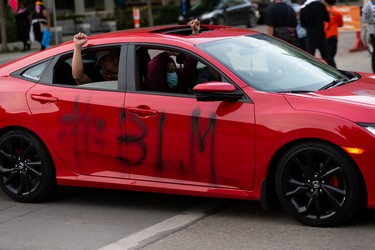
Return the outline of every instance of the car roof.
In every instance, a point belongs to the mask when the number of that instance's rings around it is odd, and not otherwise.
[[[226,38],[259,33],[259,32],[245,28],[238,28],[229,26],[207,25],[201,25],[201,29],[199,34],[192,35],[190,26],[186,25],[169,25],[165,26],[158,26],[143,28],[124,30],[100,34],[89,36],[89,41],[96,45],[100,43],[104,43],[111,42],[109,43],[132,42],[142,42],[149,41],[154,42],[160,39],[172,39],[177,41],[190,43],[194,45]]]

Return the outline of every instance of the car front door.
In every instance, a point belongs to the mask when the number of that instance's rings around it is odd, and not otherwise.
[[[216,101],[210,102],[197,101],[193,94],[178,94],[143,90],[139,89],[136,78],[128,80],[129,88],[126,95],[125,104],[125,115],[127,135],[128,160],[130,167],[130,178],[135,180],[203,186],[213,186],[218,187],[251,189],[254,181],[255,139],[254,116],[254,104],[247,98],[237,102]],[[130,66],[128,73],[136,71]],[[128,65],[136,65],[136,63],[128,63]]]

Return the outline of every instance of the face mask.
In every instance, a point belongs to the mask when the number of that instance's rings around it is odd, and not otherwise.
[[[173,88],[177,86],[178,81],[178,77],[176,72],[171,72],[173,73],[167,73],[167,83],[169,88]]]

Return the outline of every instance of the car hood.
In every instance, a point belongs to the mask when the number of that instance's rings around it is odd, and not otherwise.
[[[351,83],[341,86],[326,90],[324,90],[303,94],[285,94],[285,97],[293,109],[326,113],[338,116],[356,122],[375,122],[375,75],[371,74],[362,74],[361,79]]]

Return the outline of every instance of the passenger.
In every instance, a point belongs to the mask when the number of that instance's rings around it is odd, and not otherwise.
[[[147,89],[153,91],[158,91],[180,93],[191,93],[191,88],[194,82],[194,74],[197,65],[197,61],[191,58],[186,56],[183,63],[183,67],[177,69],[175,62],[170,56],[178,56],[177,52],[166,51],[161,53],[156,56],[148,63],[147,78]],[[200,22],[196,19],[188,23],[192,30],[192,34],[196,34],[199,33],[200,27]]]
[[[101,70],[93,72],[93,74],[89,76],[84,71],[84,69],[81,50],[83,45],[87,43],[87,35],[80,32],[74,36],[74,50],[72,62],[72,74],[77,84],[82,84],[101,81],[113,81],[118,79],[119,57],[119,49],[115,49],[104,51],[100,51],[96,54],[97,60],[97,64],[101,66]]]

